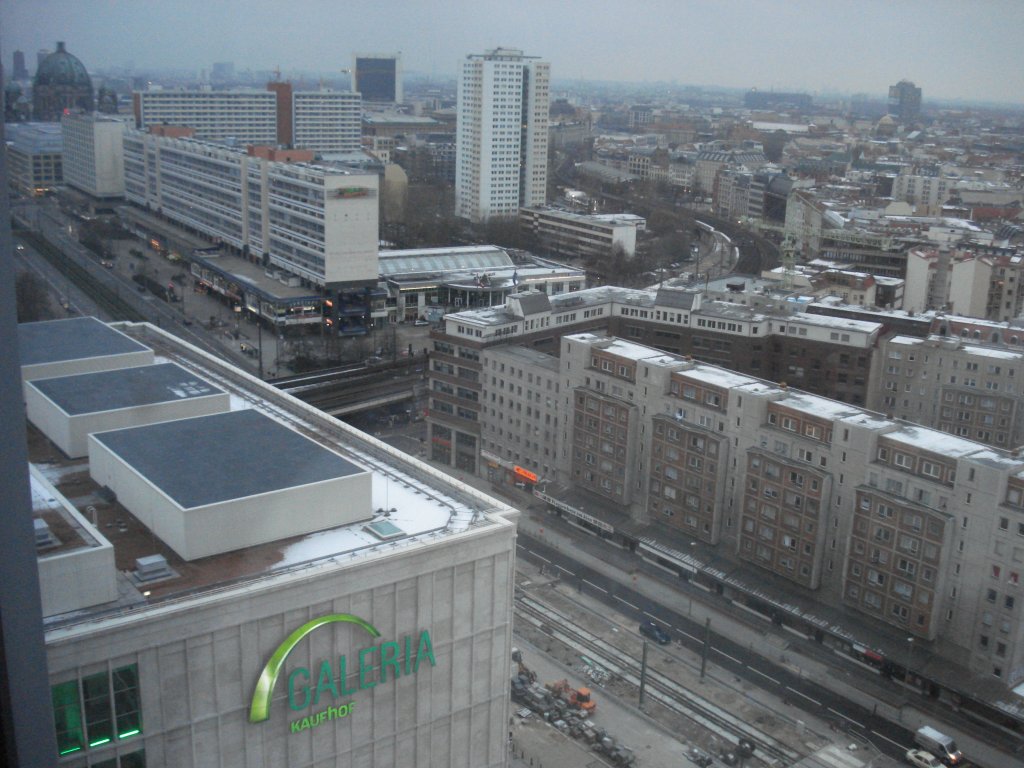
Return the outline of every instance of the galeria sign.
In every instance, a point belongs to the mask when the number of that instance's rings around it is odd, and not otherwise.
[[[355,653],[321,661],[313,670],[298,666],[288,673],[288,702],[290,710],[299,711],[312,707],[323,706],[317,713],[290,721],[290,733],[297,733],[333,720],[347,717],[354,711],[355,701],[338,705],[337,700],[417,672],[422,661],[427,660],[432,667],[436,664],[429,632],[423,629],[417,637],[406,635],[402,641],[384,641],[364,647]],[[373,638],[379,638],[382,634],[367,621],[349,614],[329,614],[310,621],[293,631],[270,657],[259,678],[251,702],[249,719],[252,724],[267,720],[274,688],[288,655],[302,639],[318,628],[333,623],[351,623],[366,631]],[[358,682],[349,685],[349,676],[356,673]]]

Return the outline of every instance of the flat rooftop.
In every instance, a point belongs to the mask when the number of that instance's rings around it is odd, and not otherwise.
[[[271,422],[257,442],[254,430],[240,427],[223,439],[204,431],[204,441],[220,440],[216,446],[191,443],[179,433],[169,449],[152,447],[144,457],[129,456],[132,466],[145,462],[168,488],[179,482],[174,473],[205,472],[191,480],[199,487],[209,474],[217,484],[237,482],[226,475],[245,469],[243,487],[227,493],[252,493],[259,475],[272,475],[270,485],[291,485],[316,479],[317,466],[308,467],[302,457],[310,453],[327,463],[328,476],[339,468],[371,474],[371,518],[187,561],[91,478],[88,460],[65,458],[37,428],[28,424],[28,447],[31,466],[53,489],[35,492],[35,514],[48,520],[63,549],[91,547],[90,538],[105,537],[113,547],[118,596],[113,601],[46,617],[48,632],[177,601],[192,599],[210,590],[264,583],[265,578],[302,573],[308,569],[335,568],[405,552],[412,554],[445,544],[452,536],[472,542],[480,531],[513,525],[517,511],[456,479],[395,450],[369,436],[244,375],[157,328],[146,324],[121,324],[124,332],[157,352],[157,361],[178,363],[229,394],[232,405],[243,420]],[[137,558],[163,554],[173,575],[141,586],[130,576]],[[297,453],[275,436],[270,450],[266,438],[278,430],[297,442]],[[61,505],[78,510],[82,520],[58,518]],[[128,436],[128,450],[136,449],[132,437],[153,433],[141,427]],[[202,465],[213,456],[229,473]],[[73,526],[83,530],[78,536],[69,534]],[[92,534],[88,521],[96,521]]]
[[[320,298],[306,286],[289,286],[272,276],[267,275],[264,267],[242,258],[223,253],[214,254],[192,255],[191,260],[241,284],[255,289],[271,300],[283,301],[305,299],[315,301]],[[283,271],[276,268],[272,271]]]
[[[18,340],[21,365],[33,365],[85,359],[149,351],[149,348],[93,317],[79,317],[66,319],[18,324]]]
[[[145,405],[224,394],[224,390],[213,386],[175,363],[162,363],[153,365],[37,380],[29,383],[70,416],[118,410]]]
[[[365,472],[362,468],[256,410],[249,409],[94,434],[93,438],[104,445],[183,508],[189,509],[315,483]]]

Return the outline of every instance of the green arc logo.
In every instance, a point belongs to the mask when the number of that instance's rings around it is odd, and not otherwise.
[[[251,704],[249,718],[250,723],[258,723],[268,719],[272,694],[282,667],[289,654],[304,637],[320,627],[332,623],[350,623],[359,626],[375,638],[380,637],[381,633],[372,625],[365,620],[349,614],[329,614],[309,621],[291,633],[273,653],[263,670],[256,685]]]

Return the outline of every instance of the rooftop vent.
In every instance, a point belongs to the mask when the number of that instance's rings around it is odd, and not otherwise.
[[[35,539],[35,545],[37,549],[42,549],[53,546],[59,543],[55,538],[50,530],[49,526],[45,520],[38,518],[33,519]]]
[[[173,575],[169,568],[166,560],[164,556],[157,554],[139,558],[135,560],[136,568],[134,574],[139,581],[151,581],[159,579],[171,577]]]

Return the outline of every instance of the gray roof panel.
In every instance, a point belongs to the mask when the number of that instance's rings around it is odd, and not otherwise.
[[[250,409],[94,434],[95,438],[183,508],[189,509],[359,474],[365,470],[260,412]]]
[[[100,412],[220,394],[225,392],[173,363],[162,364],[44,379],[29,383],[71,416]]]
[[[80,317],[67,319],[18,324],[18,340],[21,365],[29,365],[67,361],[148,351],[147,347],[92,317]]]
[[[657,291],[655,302],[655,306],[673,308],[687,310],[692,310],[695,299],[698,293],[691,291],[682,290],[660,287]]]
[[[551,312],[551,304],[547,294],[539,291],[523,292],[517,296],[524,315],[530,315],[547,312]]]

